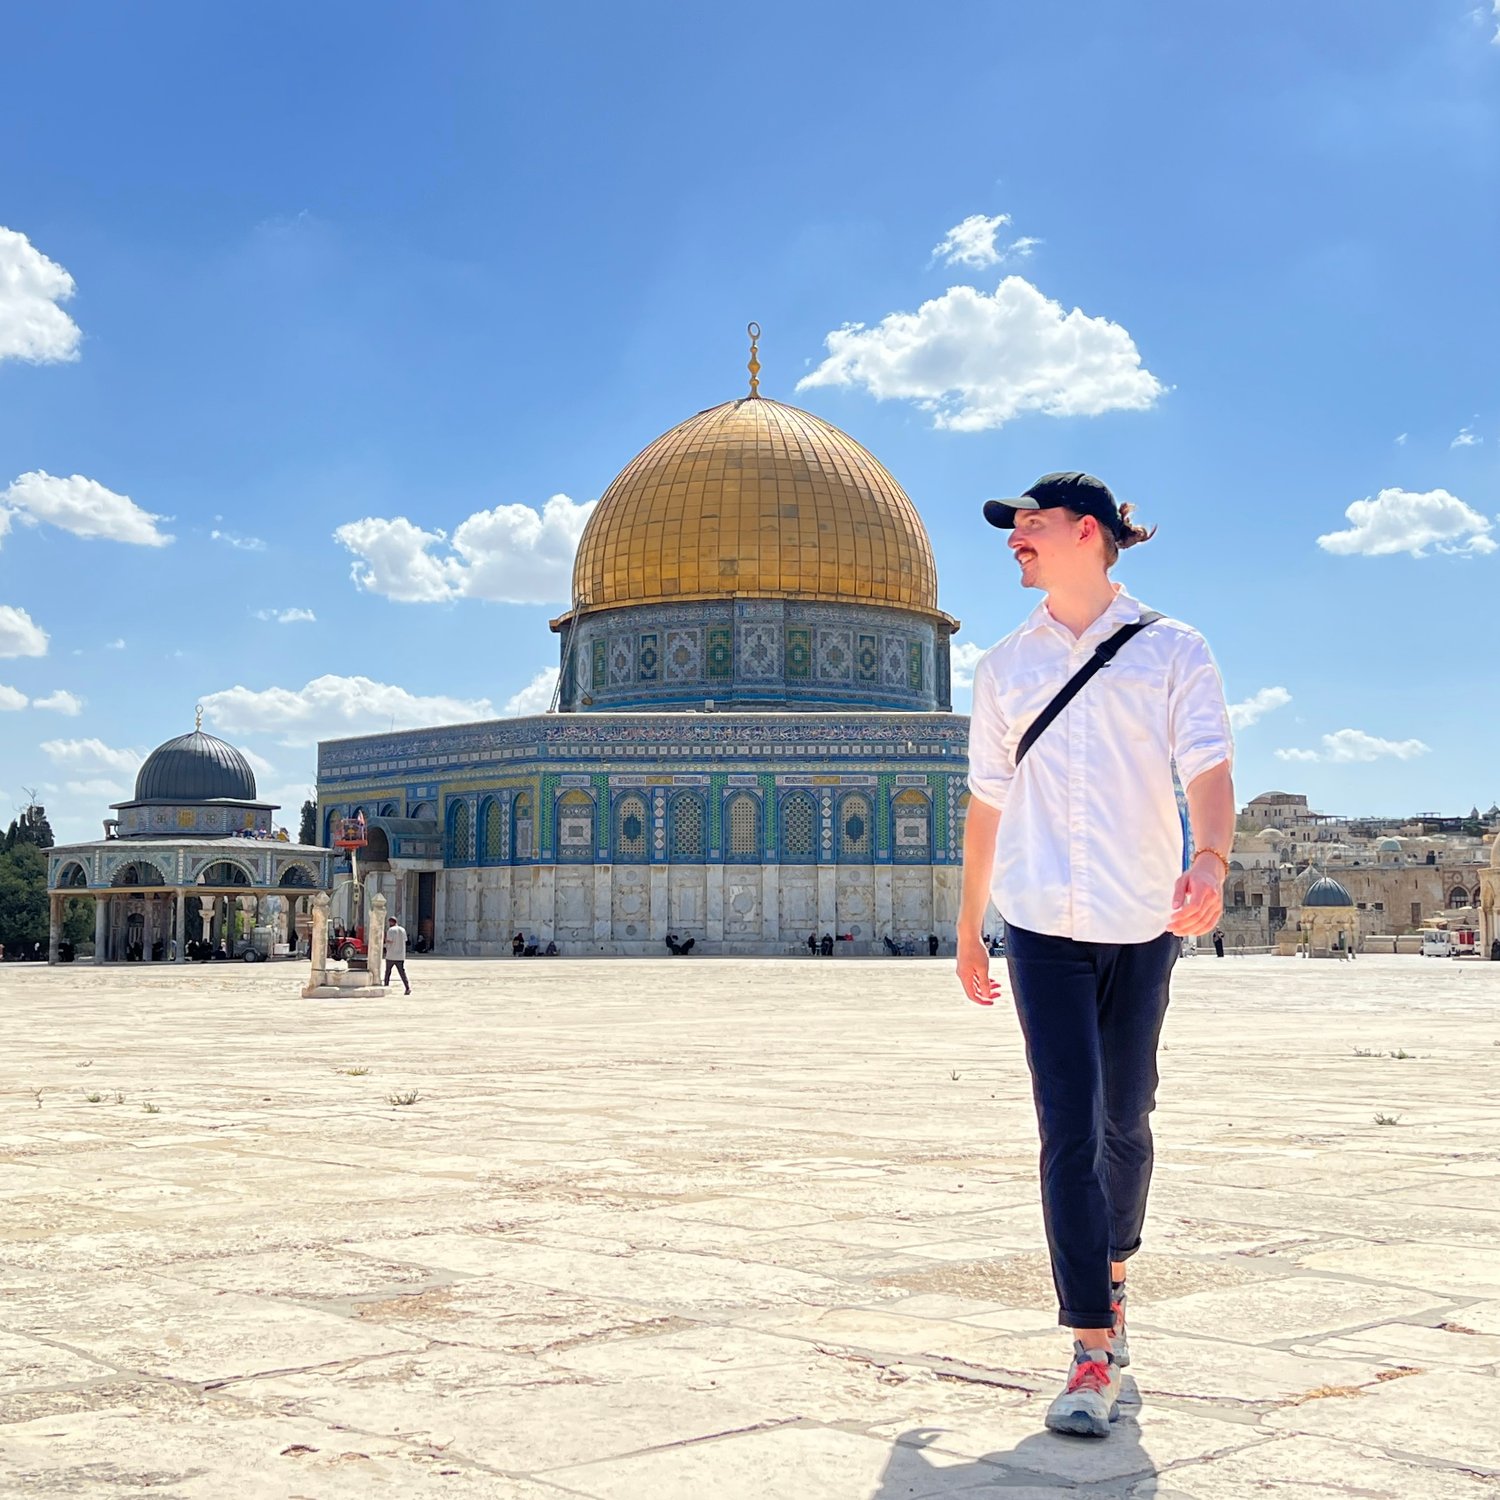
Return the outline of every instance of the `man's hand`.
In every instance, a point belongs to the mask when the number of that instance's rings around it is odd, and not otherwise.
[[[1167,924],[1167,930],[1180,936],[1199,936],[1211,932],[1218,924],[1223,914],[1223,877],[1216,865],[1196,858],[1176,883],[1173,895],[1172,914]]]
[[[980,935],[958,934],[956,970],[966,996],[975,1003],[984,1006],[992,1006],[1001,993],[999,981],[991,979],[989,972],[989,952]]]

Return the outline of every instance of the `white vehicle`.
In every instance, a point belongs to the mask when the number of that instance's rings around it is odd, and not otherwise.
[[[1421,930],[1421,956],[1428,957],[1451,958],[1457,955],[1459,948],[1455,942],[1453,934],[1446,930],[1429,928]]]

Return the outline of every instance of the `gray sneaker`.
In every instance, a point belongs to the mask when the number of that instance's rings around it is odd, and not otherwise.
[[[1118,1365],[1110,1351],[1088,1348],[1076,1341],[1074,1357],[1065,1389],[1049,1406],[1045,1419],[1045,1428],[1058,1433],[1097,1437],[1107,1437],[1112,1422],[1117,1418],[1121,1377]]]
[[[1112,1349],[1115,1364],[1123,1369],[1131,1363],[1126,1322],[1126,1311],[1127,1289],[1124,1281],[1111,1284],[1111,1301],[1114,1318],[1112,1341]]]

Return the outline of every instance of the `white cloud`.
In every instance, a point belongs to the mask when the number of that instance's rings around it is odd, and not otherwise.
[[[46,632],[34,622],[26,611],[16,606],[0,605],[0,657],[40,657],[47,654],[49,638]]]
[[[974,670],[979,660],[988,648],[983,647],[971,642],[955,642],[950,645],[950,661],[952,685],[955,689],[972,689]]]
[[[207,719],[226,733],[267,733],[279,735],[283,745],[298,747],[312,745],[322,738],[335,738],[442,724],[467,722],[494,717],[494,708],[488,699],[465,700],[443,696],[417,696],[398,686],[377,682],[366,677],[325,674],[296,690],[277,687],[256,691],[240,685],[201,698]]]
[[[1394,443],[1398,446],[1405,446],[1408,441],[1409,433],[1403,432],[1394,438]]]
[[[125,784],[103,777],[70,780],[65,783],[65,789],[70,795],[88,798],[107,806],[113,803],[129,800],[133,794],[133,784]]]
[[[57,712],[65,716],[74,717],[79,716],[85,701],[67,690],[59,689],[46,696],[34,700],[32,705],[36,708]]]
[[[1027,236],[1019,237],[1003,247],[997,244],[998,231],[1011,223],[1011,216],[1004,214],[989,216],[977,214],[969,216],[953,227],[932,252],[934,260],[940,259],[947,265],[959,264],[977,268],[989,267],[1013,260],[1029,258],[1035,246],[1043,243],[1039,238]]]
[[[145,758],[144,752],[131,748],[115,748],[92,738],[43,741],[40,748],[57,765],[83,776],[110,774],[132,778]]]
[[[1493,0],[1493,14],[1496,24],[1496,31],[1491,40],[1493,45],[1500,46],[1500,0]]]
[[[1350,529],[1318,536],[1318,546],[1334,554],[1376,556],[1406,553],[1418,558],[1432,545],[1443,554],[1496,552],[1498,544],[1488,535],[1494,528],[1492,521],[1444,489],[1415,493],[1396,488],[1381,490],[1375,498],[1356,501],[1347,508],[1344,516],[1352,523]]]
[[[0,360],[11,358],[37,363],[76,360],[81,332],[71,318],[57,305],[72,298],[76,285],[67,271],[34,248],[24,234],[0,226]]]
[[[558,667],[548,667],[539,672],[526,686],[507,700],[502,710],[503,715],[522,716],[547,712],[551,706],[559,675]]]
[[[425,531],[401,516],[389,519],[367,517],[338,527],[333,536],[357,558],[350,571],[356,586],[399,602],[437,603],[465,597],[512,603],[552,603],[569,598],[572,563],[579,539],[596,502],[576,503],[564,494],[551,496],[540,512],[524,504],[502,505],[464,519],[449,539],[443,530]]]
[[[999,230],[1012,222],[1009,215],[1001,214],[990,217],[976,213],[967,217],[948,231],[946,236],[933,250],[933,257],[942,259],[947,264],[960,264],[981,268],[997,264],[1002,256],[996,245],[996,237]]]
[[[256,551],[264,551],[266,547],[264,540],[253,536],[243,536],[215,529],[210,531],[210,539],[221,542],[237,550]]]
[[[105,649],[119,651],[126,649],[126,642],[124,638],[116,638],[106,643]]]
[[[1471,446],[1477,446],[1483,442],[1483,438],[1475,435],[1472,426],[1464,426],[1450,443],[1450,449]]]
[[[0,712],[20,711],[26,708],[29,701],[27,695],[14,688],[7,685],[0,684]]]
[[[1284,687],[1274,686],[1259,690],[1248,699],[1227,707],[1232,728],[1238,730],[1250,727],[1266,714],[1291,703],[1291,694]]]
[[[1277,749],[1274,754],[1281,760],[1291,762],[1317,762],[1339,764],[1373,761],[1384,758],[1408,760],[1429,752],[1430,746],[1417,739],[1394,741],[1381,738],[1356,729],[1343,729],[1334,733],[1321,736],[1321,749]]]
[[[827,335],[828,358],[798,383],[798,390],[822,386],[862,386],[878,399],[905,399],[934,414],[934,426],[961,431],[987,431],[1031,410],[1054,416],[1094,415],[1111,410],[1145,410],[1154,404],[1165,388],[1146,368],[1129,333],[1118,324],[1063,307],[1020,276],[1007,276],[990,296],[968,286],[956,286],[911,313],[891,313],[872,329],[855,323]]]
[[[255,618],[264,621],[273,621],[279,624],[286,624],[306,622],[315,622],[316,616],[312,610],[298,607],[292,607],[281,610],[261,609],[254,612]]]
[[[95,481],[76,474],[65,478],[37,471],[21,475],[0,493],[0,510],[6,510],[28,523],[47,522],[84,539],[103,539],[148,546],[166,546],[173,538],[157,530],[157,523],[167,518],[144,511],[128,497],[115,493]]]

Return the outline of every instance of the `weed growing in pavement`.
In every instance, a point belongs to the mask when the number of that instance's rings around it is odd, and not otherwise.
[[[1377,1125],[1388,1126],[1398,1125],[1401,1117],[1377,1112],[1374,1116],[1374,1120]]]
[[[1354,1047],[1353,1052],[1356,1057],[1369,1057],[1373,1056],[1373,1049],[1368,1048]]]
[[[1406,1060],[1411,1058],[1415,1055],[1407,1052],[1403,1048],[1399,1048],[1388,1054],[1390,1058],[1397,1060]]]
[[[160,1113],[160,1107],[153,1102],[147,1101],[142,1106],[144,1112],[151,1114],[156,1114]]]
[[[35,1099],[37,1108],[40,1109],[42,1106],[42,1098],[44,1090],[39,1087],[33,1087],[31,1091]]]
[[[367,1067],[362,1066],[352,1067],[338,1068],[334,1071],[341,1075],[353,1077],[367,1076],[371,1070]]]
[[[95,1103],[102,1102],[104,1096],[98,1092],[91,1092],[84,1095],[86,1102]]]
[[[118,1105],[125,1103],[125,1096],[123,1091],[116,1091],[113,1102]]]
[[[388,1102],[394,1107],[400,1107],[413,1105],[418,1102],[421,1096],[418,1090],[395,1092],[388,1095]]]

